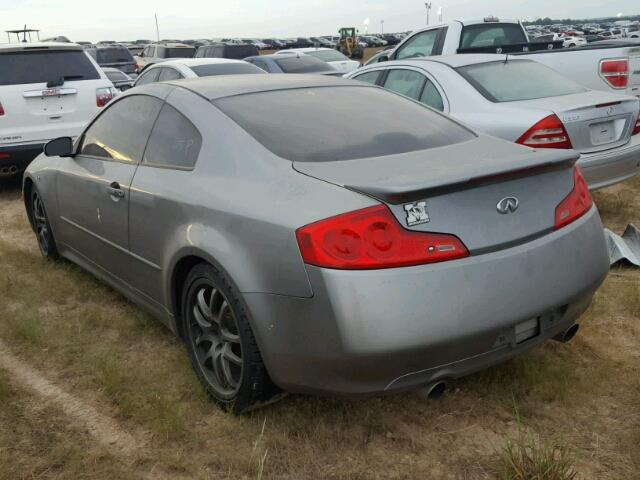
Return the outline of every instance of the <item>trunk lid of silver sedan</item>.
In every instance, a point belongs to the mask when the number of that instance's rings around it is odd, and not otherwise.
[[[599,91],[588,91],[583,93],[513,102],[509,103],[511,107],[518,106],[546,111],[555,114],[563,123],[574,149],[582,153],[592,153],[618,147],[629,142],[640,104],[638,100],[633,98]]]
[[[332,162],[294,162],[294,168],[301,173],[359,192],[379,200],[389,207],[403,228],[414,231],[446,233],[456,235],[473,255],[510,247],[554,231],[555,209],[573,188],[572,167],[579,155],[573,150],[530,149],[486,136],[481,136],[471,141],[450,146],[392,156]]]

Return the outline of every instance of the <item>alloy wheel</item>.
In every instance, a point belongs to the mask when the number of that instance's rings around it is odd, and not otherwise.
[[[227,299],[224,294],[206,279],[201,279],[191,290],[189,301],[189,338],[196,356],[198,366],[216,394],[223,399],[232,399],[237,393],[241,385],[243,369],[242,347],[236,319]]]

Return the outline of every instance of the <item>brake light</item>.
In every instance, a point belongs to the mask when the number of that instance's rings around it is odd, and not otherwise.
[[[6,115],[5,114],[5,112],[1,102],[0,103],[0,116]]]
[[[139,66],[136,62],[134,65],[134,73],[138,74],[140,69],[139,70]]]
[[[563,124],[555,114],[552,114],[537,123],[521,136],[516,142],[520,144],[534,148],[545,148],[568,149],[573,148],[567,132]]]
[[[640,134],[640,116],[639,116],[632,131],[632,135],[635,135]],[[0,109],[1,111],[1,106]]]
[[[103,107],[111,100],[116,96],[116,92],[115,88],[108,87],[106,88],[100,88],[96,89],[96,102],[98,107]]]
[[[382,204],[336,216],[302,227],[295,232],[304,263],[334,269],[380,269],[427,264],[467,257],[469,254],[466,248],[456,236],[447,234],[414,232],[403,229],[389,209]]]
[[[627,89],[629,73],[629,66],[628,59],[609,59],[600,61],[600,75],[613,89]]]
[[[556,207],[555,214],[555,231],[573,222],[585,214],[591,209],[593,202],[587,183],[583,176],[579,166],[574,166],[573,176],[574,178],[574,185],[570,194]]]

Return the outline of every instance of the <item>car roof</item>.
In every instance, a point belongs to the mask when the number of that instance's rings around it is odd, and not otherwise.
[[[179,65],[189,67],[204,65],[221,64],[228,64],[247,63],[242,60],[229,59],[223,58],[200,58],[196,59],[186,58],[184,59],[174,59],[166,61],[156,64],[148,68],[170,65]]]
[[[282,53],[289,51],[294,52],[299,52],[304,53],[316,51],[329,51],[329,50],[333,51],[334,49],[323,47],[316,48],[314,47],[308,47],[304,48],[296,48],[284,50],[279,51]]]
[[[187,89],[209,100],[215,100],[227,97],[246,94],[273,91],[315,87],[350,86],[373,88],[379,88],[362,82],[335,77],[319,75],[299,74],[288,74],[286,75],[231,75],[207,77],[163,82],[169,84]]]
[[[35,50],[79,50],[84,51],[84,48],[80,45],[72,43],[54,42],[36,42],[32,43],[22,43],[0,44],[0,52],[20,51]]]
[[[515,60],[519,59],[518,57],[499,54],[467,54],[461,55],[448,55],[429,57],[420,57],[410,58],[394,61],[393,63],[413,64],[418,65],[428,62],[444,64],[449,66],[455,68],[476,64],[492,62],[496,61]],[[374,64],[369,66],[382,65],[388,62],[380,64]]]

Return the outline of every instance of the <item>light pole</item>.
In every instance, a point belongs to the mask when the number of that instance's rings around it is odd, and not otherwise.
[[[426,24],[429,25],[429,14],[432,7],[432,3],[430,2],[425,2],[425,5],[427,13],[426,20]]]
[[[381,26],[381,34],[384,35],[384,20],[380,20]]]

